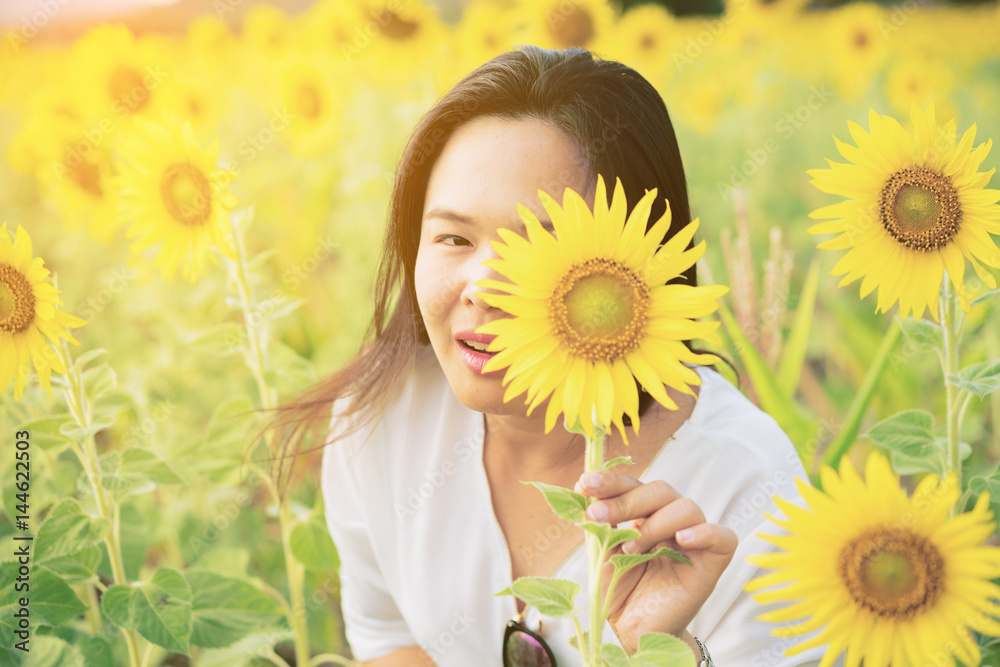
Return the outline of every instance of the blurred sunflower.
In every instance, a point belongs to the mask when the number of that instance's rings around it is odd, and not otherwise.
[[[276,66],[279,90],[276,95],[278,107],[286,110],[289,118],[287,127],[281,131],[281,135],[295,155],[306,157],[316,156],[330,150],[339,133],[342,113],[341,100],[350,94],[346,87],[347,79],[337,73],[343,71],[332,57],[316,55],[309,57],[296,53],[285,58]]]
[[[658,87],[663,88],[669,81],[674,70],[674,65],[671,55],[680,40],[673,17],[664,7],[653,4],[645,4],[630,8],[619,20],[608,42],[607,51],[615,58],[630,65]]]
[[[401,4],[395,0],[355,0],[360,8],[366,37],[368,31],[374,31],[374,35],[367,40],[361,39],[348,50],[351,57],[361,59],[373,67],[377,75],[393,82],[406,81],[424,72],[428,67],[426,60],[437,53],[448,40],[449,28],[437,17],[437,7],[420,0],[411,0]]]
[[[103,135],[108,133],[107,128],[116,129],[117,118],[156,117],[161,111],[158,87],[170,74],[170,57],[159,48],[163,44],[152,39],[135,40],[126,26],[105,24],[92,29],[74,44],[71,61],[73,69],[69,77],[75,88],[75,94],[83,109],[81,115],[91,126],[91,131]]]
[[[830,19],[826,24],[826,63],[832,67],[833,78],[843,96],[853,99],[867,91],[872,80],[884,65],[888,52],[888,43],[880,28],[887,23],[888,17],[886,10],[879,6],[868,2],[854,2],[829,11]]]
[[[244,47],[243,52],[250,55],[267,60],[271,60],[282,57],[288,53],[295,43],[296,39],[296,27],[293,21],[281,10],[269,4],[260,4],[253,7],[247,14],[243,27],[242,40]]]
[[[238,178],[237,172],[217,166],[219,143],[217,139],[204,149],[198,145],[190,124],[182,124],[175,116],[166,115],[165,124],[137,121],[137,133],[122,139],[120,150],[124,162],[119,163],[119,218],[121,223],[130,225],[126,234],[128,238],[138,237],[130,249],[137,254],[159,244],[152,263],[166,280],[172,280],[178,266],[182,266],[182,276],[193,282],[202,273],[205,256],[216,264],[216,259],[210,252],[213,247],[227,257],[235,259],[229,214],[238,202],[228,191],[229,183]]]
[[[716,299],[729,290],[724,286],[666,285],[694,264],[705,251],[705,242],[687,250],[699,223],[696,219],[660,247],[671,221],[670,209],[646,232],[655,189],[648,191],[628,216],[623,186],[619,178],[609,205],[603,177],[598,176],[593,213],[579,194],[566,188],[562,207],[542,190],[538,194],[554,225],[555,237],[544,230],[537,217],[524,206],[517,206],[527,231],[527,240],[506,228],[499,231],[503,243],[494,243],[499,258],[484,263],[511,281],[482,280],[478,285],[501,293],[483,293],[482,299],[512,316],[481,325],[476,331],[497,336],[488,349],[498,352],[483,368],[487,372],[509,368],[504,377],[505,402],[525,392],[529,413],[548,398],[545,432],[549,432],[562,412],[571,426],[579,420],[588,434],[593,435],[592,413],[608,432],[614,423],[625,437],[624,412],[639,431],[637,380],[662,406],[677,409],[663,385],[691,394],[701,378],[683,363],[715,363],[715,355],[692,353],[682,341],[698,338],[718,339],[714,332],[719,323],[692,321],[717,310]]]
[[[846,650],[846,667],[878,667],[926,664],[929,656],[941,656],[934,664],[954,666],[953,655],[967,665],[980,665],[980,651],[969,630],[1000,636],[1000,624],[990,617],[1000,614],[1000,586],[989,580],[1000,576],[1000,547],[982,545],[995,529],[987,492],[981,495],[971,512],[948,518],[961,493],[954,472],[941,482],[935,474],[926,476],[909,499],[882,453],[872,452],[866,462],[866,481],[861,479],[846,456],[841,459],[839,477],[829,466],[821,470],[824,493],[800,479],[796,482],[807,507],[800,507],[777,497],[775,501],[787,519],[768,517],[789,535],[759,535],[784,551],[748,557],[749,562],[774,571],[752,580],[745,588],[751,592],[774,586],[781,587],[754,595],[759,603],[792,602],[789,606],[761,615],[761,620],[795,624],[771,631],[776,636],[794,637],[818,631],[817,635],[787,650],[791,656],[816,646],[828,645],[819,667],[828,667]]]
[[[954,117],[954,113],[943,115],[940,102],[948,99],[953,86],[953,74],[951,68],[939,59],[909,56],[898,59],[888,70],[885,85],[886,98],[897,113],[904,113],[910,110],[914,104],[924,107],[933,103],[938,103],[937,107],[938,115],[944,119]]]
[[[849,249],[833,268],[832,275],[848,274],[840,281],[840,287],[862,278],[862,299],[878,286],[877,311],[886,312],[898,299],[902,318],[912,310],[918,320],[927,307],[936,320],[939,288],[946,270],[965,309],[969,307],[964,288],[964,257],[970,261],[983,282],[995,289],[995,280],[981,264],[1000,268],[1000,251],[988,234],[1000,234],[1000,191],[985,189],[994,171],[977,172],[990,149],[991,140],[972,149],[977,128],[973,125],[957,144],[954,120],[938,128],[933,105],[924,112],[914,105],[912,112],[913,131],[906,131],[895,119],[869,112],[870,134],[854,123],[848,125],[857,147],[834,141],[848,164],[829,161],[830,169],[810,170],[811,183],[824,192],[852,198],[811,212],[809,217],[826,221],[809,228],[811,234],[839,233],[838,237],[820,244],[820,248]]]
[[[562,0],[515,0],[511,10],[523,21],[524,29],[522,41],[526,41],[545,48],[561,49],[573,46],[599,50],[598,45],[603,46],[602,41],[612,30],[617,16],[617,10],[606,0],[576,0],[569,2]]]
[[[356,48],[355,41],[359,39],[359,34],[364,34],[361,29],[367,19],[362,17],[360,5],[342,0],[319,0],[310,7],[302,17],[302,31],[303,45],[306,50],[324,53],[342,62]]]
[[[476,0],[465,7],[460,21],[453,31],[460,62],[460,67],[467,72],[515,45],[514,36],[514,15],[508,8],[494,0]]]
[[[66,374],[66,368],[57,349],[61,338],[75,344],[80,344],[66,329],[81,327],[87,322],[57,308],[62,305],[59,294],[48,278],[49,273],[40,257],[34,257],[31,239],[20,224],[16,232],[16,243],[12,242],[5,223],[0,226],[0,395],[14,382],[14,400],[20,400],[33,362],[39,381],[51,397],[50,375],[52,370]]]
[[[117,227],[117,209],[111,155],[107,147],[101,144],[95,145],[88,141],[80,124],[67,118],[50,117],[46,125],[47,133],[43,148],[46,159],[37,166],[35,173],[43,195],[58,207],[63,224],[70,229],[76,229],[85,223],[88,234],[97,241],[110,242]]]

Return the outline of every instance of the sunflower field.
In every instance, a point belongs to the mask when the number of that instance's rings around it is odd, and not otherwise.
[[[635,68],[661,92],[674,122],[705,254],[698,265],[702,282],[731,287],[719,303],[721,343],[708,346],[734,362],[742,391],[775,418],[792,440],[816,488],[803,493],[814,510],[787,507],[785,554],[761,559],[760,596],[808,595],[811,529],[838,503],[863,520],[892,522],[926,499],[929,515],[887,541],[874,524],[842,548],[863,565],[878,548],[893,555],[876,568],[845,574],[845,596],[867,610],[864,622],[805,601],[774,622],[805,618],[803,633],[825,627],[822,642],[857,666],[863,645],[878,646],[865,665],[905,665],[940,653],[947,664],[1000,665],[1000,562],[995,523],[1000,504],[1000,341],[1000,208],[991,138],[1000,137],[1000,7],[995,3],[952,7],[919,0],[887,6],[858,2],[820,11],[799,0],[727,0],[723,14],[676,17],[655,3],[623,9],[607,0],[472,0],[448,17],[426,0],[319,0],[302,11],[216,0],[179,32],[140,32],[115,22],[94,25],[72,40],[47,39],[32,15],[0,29],[0,435],[0,539],[0,666],[352,665],[338,605],[338,561],[318,491],[319,449],[304,453],[291,468],[276,457],[281,445],[261,430],[275,408],[355,356],[371,321],[373,280],[398,159],[413,127],[438,98],[473,68],[517,44],[586,48]],[[953,586],[948,567],[967,567],[968,576]],[[601,138],[612,144],[622,128],[607,125]]]

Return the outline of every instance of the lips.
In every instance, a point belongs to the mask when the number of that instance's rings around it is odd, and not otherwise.
[[[479,334],[472,331],[460,331],[454,336],[460,356],[468,368],[477,374],[484,375],[502,374],[503,370],[484,373],[483,369],[485,365],[496,353],[484,350],[496,337],[495,335]]]

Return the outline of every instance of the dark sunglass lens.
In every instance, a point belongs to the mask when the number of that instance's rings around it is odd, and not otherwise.
[[[553,667],[546,651],[538,640],[523,632],[517,631],[510,634],[506,649],[509,667]]]

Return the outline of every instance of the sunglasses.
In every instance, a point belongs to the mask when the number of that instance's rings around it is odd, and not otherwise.
[[[503,667],[558,667],[552,651],[542,637],[522,624],[527,607],[521,612],[507,623],[503,644]],[[541,620],[538,627],[541,632]]]

